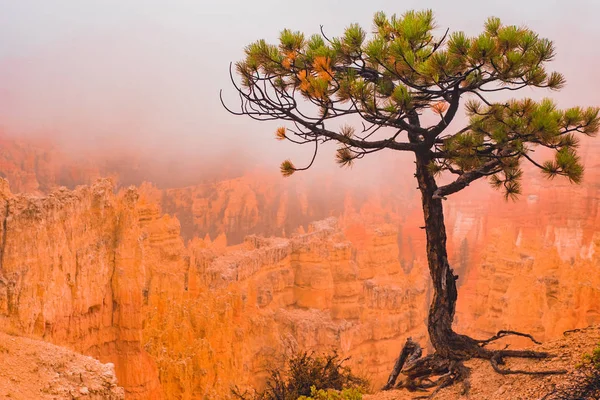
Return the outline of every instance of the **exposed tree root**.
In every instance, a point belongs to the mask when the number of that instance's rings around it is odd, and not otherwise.
[[[417,399],[422,398],[432,399],[440,390],[453,384],[461,382],[463,383],[463,390],[462,394],[466,394],[470,387],[468,379],[470,375],[470,369],[464,365],[461,361],[451,361],[448,372],[440,377],[436,382],[432,382],[435,389],[427,396],[423,396],[417,397]]]
[[[504,364],[504,357],[508,356],[511,357],[534,358],[540,359],[548,357],[550,355],[546,353],[520,351],[510,352],[513,354],[505,354],[506,350],[500,350],[495,353],[490,360],[491,365],[496,372],[503,375],[518,374],[533,375],[540,376],[558,374],[565,374],[567,370],[551,370],[537,371],[517,370],[503,369],[498,366]]]
[[[507,330],[501,330],[495,335],[488,339],[484,340],[478,340],[477,342],[482,346],[484,346],[492,342],[510,335],[525,337],[529,338],[530,340],[536,344],[541,344],[541,342],[538,342],[532,335],[515,331]]]
[[[469,369],[465,367],[461,360],[453,360],[434,354],[421,358],[422,350],[420,346],[409,337],[406,343],[402,350],[388,381],[382,390],[387,390],[394,387],[401,388],[405,388],[411,391],[426,391],[432,388],[437,388],[428,396],[432,396],[443,388],[464,380],[469,376]],[[394,386],[400,372],[406,377],[395,386]],[[431,379],[437,377],[436,381]]]
[[[563,335],[566,336],[571,335],[569,334],[579,332],[583,329],[577,328],[575,329],[567,330],[563,332]]]
[[[518,374],[535,375],[539,376],[566,373],[566,370],[549,370],[539,371],[513,370],[499,367],[505,364],[505,358],[510,357],[540,359],[551,357],[548,353],[529,350],[492,350],[484,348],[487,344],[510,335],[528,338],[536,344],[541,344],[531,335],[514,331],[503,330],[487,340],[475,340],[463,335],[459,335],[452,332],[453,336],[448,339],[448,343],[458,345],[456,351],[447,350],[443,353],[451,356],[442,356],[437,353],[422,357],[422,350],[419,344],[408,338],[385,385],[381,390],[388,390],[394,387],[399,388],[405,388],[411,391],[425,391],[435,388],[428,396],[419,398],[430,398],[436,395],[443,388],[459,382],[463,382],[463,393],[469,390],[468,378],[471,372],[462,362],[471,358],[487,359],[496,372],[503,375]],[[405,377],[397,383],[396,382],[400,373]]]

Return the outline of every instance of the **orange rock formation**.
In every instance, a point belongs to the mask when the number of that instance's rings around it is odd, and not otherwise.
[[[278,186],[269,180],[248,177],[180,189],[159,189],[149,184],[117,191],[109,180],[73,190],[58,189],[45,196],[11,193],[5,180],[0,181],[0,308],[1,324],[115,364],[117,377],[130,399],[191,398],[227,398],[232,385],[261,385],[268,366],[277,365],[285,351],[295,348],[322,349],[334,347],[351,356],[354,368],[369,377],[376,388],[383,382],[408,334],[425,344],[425,322],[429,299],[428,273],[425,267],[422,217],[411,182],[381,187],[364,196],[329,185],[317,190],[306,184]],[[551,185],[537,176],[530,176],[521,202],[506,205],[500,195],[480,184],[445,203],[451,262],[460,277],[457,330],[481,337],[499,329],[530,331],[542,339],[554,338],[564,330],[600,322],[600,245],[598,193],[600,170],[590,156],[585,184],[579,187],[556,181]],[[43,191],[15,172],[19,190]],[[248,233],[287,235],[283,238],[265,239]],[[307,221],[338,215],[312,224]]]
[[[6,181],[2,181],[3,221],[0,309],[6,325],[115,364],[119,382],[131,399],[221,397],[229,393],[231,384],[259,384],[266,368],[290,347],[311,348],[335,347],[354,355],[355,364],[374,377],[385,372],[404,335],[416,330],[422,338],[426,278],[422,271],[405,274],[397,263],[396,230],[384,227],[366,233],[363,249],[354,248],[332,218],[311,226],[308,233],[289,239],[265,239],[250,236],[240,245],[227,248],[197,238],[184,247],[177,219],[161,214],[157,205],[149,203],[132,188],[114,195],[111,182],[104,180],[91,187],[56,191],[45,197],[10,194]]]

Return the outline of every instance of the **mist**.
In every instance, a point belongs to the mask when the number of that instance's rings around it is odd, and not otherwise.
[[[553,96],[561,106],[600,104],[595,78],[600,52],[597,48],[600,37],[600,28],[595,21],[600,11],[600,4],[594,1],[505,1],[500,5],[466,0],[449,3],[433,1],[374,1],[368,2],[306,1],[299,4],[276,1],[134,1],[125,2],[107,1],[4,1],[0,2],[0,129],[2,136],[50,140],[74,158],[107,160],[135,165],[141,179],[167,180],[170,175],[182,185],[209,176],[217,169],[222,175],[233,176],[258,168],[277,173],[279,163],[289,157],[299,166],[309,162],[312,149],[275,141],[273,133],[278,123],[262,123],[228,114],[219,102],[219,91],[223,88],[224,100],[235,107],[236,95],[229,79],[229,63],[242,58],[244,46],[261,37],[273,42],[284,26],[315,34],[322,23],[329,36],[339,35],[350,22],[358,22],[369,29],[372,15],[377,10],[400,13],[412,8],[433,8],[441,33],[447,27],[473,34],[479,32],[486,18],[494,14],[508,24],[523,24],[555,41],[558,55],[552,67],[566,75],[567,87],[559,93],[526,90],[521,94],[534,97]],[[408,165],[411,157],[395,154],[378,155],[358,162],[352,171],[339,171],[333,162],[334,146],[326,146],[321,152],[313,170],[306,173],[309,179],[318,179],[323,172],[340,174],[340,179],[356,183],[389,178],[390,165]]]

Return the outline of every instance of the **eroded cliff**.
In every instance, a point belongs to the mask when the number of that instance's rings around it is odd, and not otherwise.
[[[406,274],[397,263],[396,230],[391,227],[366,228],[361,250],[350,244],[334,218],[310,226],[309,232],[289,239],[265,239],[252,236],[233,248],[196,238],[185,247],[177,219],[162,215],[158,206],[148,202],[133,188],[114,194],[111,181],[103,180],[90,187],[56,191],[45,197],[11,194],[6,181],[2,181],[2,242],[0,302],[3,324],[106,361],[114,362],[119,380],[130,398],[221,398],[228,395],[232,384],[259,384],[267,367],[289,348],[337,348],[354,355],[353,363],[367,374],[379,378],[396,354],[405,335],[409,333],[422,338],[427,279],[422,269]]]
[[[314,349],[337,348],[349,356],[355,370],[369,377],[377,388],[384,379],[408,334],[425,344],[425,322],[429,299],[428,273],[425,267],[422,217],[414,190],[400,190],[408,185],[385,185],[361,197],[350,191],[331,191],[336,206],[327,208],[304,186],[272,187],[270,181],[245,177],[219,183],[164,191],[149,184],[117,191],[108,179],[74,190],[58,189],[45,196],[12,194],[5,180],[0,181],[0,314],[4,325],[115,364],[117,376],[131,399],[184,398],[227,398],[232,385],[249,386],[262,384],[268,366],[278,365],[283,354],[295,348]],[[532,332],[540,339],[552,339],[566,330],[600,322],[600,283],[598,167],[589,163],[587,181],[580,187],[531,177],[521,203],[505,204],[499,195],[480,186],[445,203],[451,262],[460,277],[456,329],[479,337],[506,328]],[[243,237],[252,231],[264,234],[285,233],[286,238]],[[340,217],[308,225],[307,221],[333,214]]]
[[[33,334],[60,345],[65,345],[77,351],[115,364],[119,381],[133,398],[156,398],[160,393],[154,361],[142,350],[141,331],[143,322],[142,291],[149,272],[142,254],[144,237],[139,222],[137,207],[137,194],[132,190],[115,197],[112,182],[104,180],[91,187],[80,187],[74,191],[58,190],[45,197],[11,194],[6,181],[2,179],[0,191],[2,231],[0,265],[0,311],[5,323],[25,334]]]

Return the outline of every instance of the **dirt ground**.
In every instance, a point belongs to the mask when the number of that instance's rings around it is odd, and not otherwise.
[[[103,364],[94,359],[42,341],[0,333],[0,399],[27,400],[56,400],[69,399],[120,400],[124,399],[123,389],[118,387],[112,364]],[[544,360],[508,359],[507,368],[533,370],[566,369],[568,374],[541,377],[524,375],[500,375],[494,372],[489,362],[482,360],[470,360],[464,364],[471,369],[468,394],[463,394],[464,386],[460,383],[440,391],[433,399],[484,400],[539,400],[555,389],[567,388],[581,371],[577,366],[581,364],[582,354],[590,352],[600,341],[600,325],[573,332],[566,333],[563,338],[532,347],[530,349],[550,352],[554,357]],[[410,400],[428,393],[412,393],[405,390],[393,390],[364,396],[364,400]]]
[[[470,388],[467,394],[461,394],[465,387],[460,383],[440,391],[433,399],[438,400],[446,399],[451,400],[539,400],[556,389],[567,388],[572,384],[575,377],[581,374],[581,368],[576,367],[582,362],[582,353],[589,353],[600,341],[600,326],[594,326],[577,331],[565,333],[563,338],[531,347],[531,350],[546,351],[552,354],[552,358],[540,361],[525,359],[507,359],[506,367],[515,369],[536,370],[550,370],[565,369],[569,372],[564,375],[539,376],[517,375],[500,375],[494,371],[488,361],[480,360],[470,360],[464,364],[471,369],[471,376],[469,380]],[[419,396],[427,395],[427,393],[412,393],[404,389],[377,393],[365,396],[363,400],[404,400],[413,399]]]
[[[102,364],[97,360],[42,341],[0,333],[0,399],[25,400],[55,400],[70,399],[119,400],[124,399],[124,392],[122,388],[118,387],[113,364]]]

